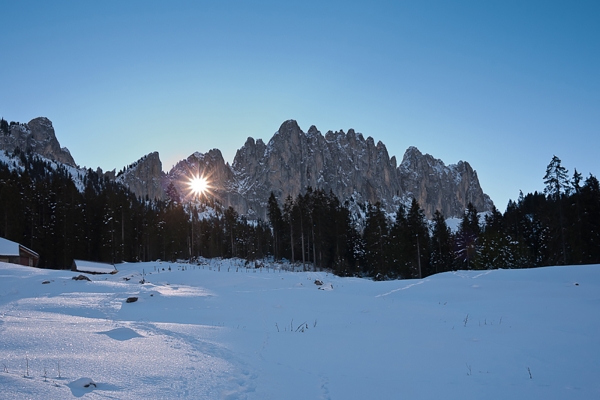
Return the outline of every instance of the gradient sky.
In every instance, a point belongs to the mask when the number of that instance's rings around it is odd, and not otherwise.
[[[219,148],[229,163],[248,136],[268,141],[283,121],[294,118],[305,132],[313,124],[322,132],[351,128],[386,144],[390,156],[395,155],[400,163],[406,148],[413,145],[450,165],[464,159],[477,171],[482,187],[501,211],[522,192],[542,191],[545,169],[555,153],[571,174],[575,168],[585,176],[600,173],[600,1],[322,1],[100,1],[67,1],[7,1],[2,3],[0,29],[0,115],[9,121],[26,122],[41,115],[51,119],[61,145],[69,148],[78,165],[116,171],[153,151],[160,151],[164,171],[193,152]]]

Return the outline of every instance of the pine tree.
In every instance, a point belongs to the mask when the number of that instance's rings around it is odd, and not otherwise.
[[[544,191],[551,203],[554,215],[558,214],[558,226],[553,226],[554,230],[558,230],[558,235],[560,239],[560,254],[556,257],[561,260],[563,265],[567,264],[567,257],[566,238],[564,217],[563,204],[563,196],[569,193],[570,186],[567,174],[569,172],[561,165],[561,161],[555,154],[547,167],[544,179],[545,188]],[[553,225],[554,219],[552,215],[548,222]]]
[[[586,179],[581,190],[581,199],[582,227],[581,226],[582,237],[586,239],[582,245],[582,263],[591,264],[595,264],[600,263],[600,183],[596,177],[591,175]]]
[[[581,200],[581,186],[582,176],[575,168],[570,184],[571,186],[570,195],[563,199],[567,206],[565,210],[565,219],[566,223],[565,230],[567,245],[570,254],[568,258],[572,264],[579,264],[583,263],[583,244],[585,240],[583,236],[583,226]]]
[[[415,198],[413,198],[407,216],[407,223],[411,253],[410,260],[412,261],[411,278],[420,278],[431,274],[429,267],[429,235],[427,223],[424,212]]]
[[[431,263],[432,273],[444,272],[452,270],[453,263],[452,240],[452,236],[450,228],[447,225],[444,217],[437,209],[434,214],[431,239]]]
[[[276,198],[272,191],[268,200],[267,213],[271,226],[273,234],[273,253],[276,260],[278,260],[282,258],[281,250],[283,238],[285,236],[284,229],[284,225],[283,216],[280,208]]]
[[[295,226],[294,207],[295,207],[293,198],[289,194],[285,202],[283,209],[283,218],[286,225],[286,233],[288,233],[287,237],[289,245],[291,260],[293,264],[295,261],[295,239],[294,232]]]
[[[563,194],[567,193],[569,189],[568,171],[561,165],[561,161],[555,154],[546,169],[546,173],[543,179],[546,186],[544,192],[550,199],[559,200]]]
[[[478,253],[475,269],[496,269],[500,268],[504,269],[523,268],[529,266],[527,248],[523,242],[512,238],[505,226],[504,216],[494,207],[490,213],[485,216],[485,222],[483,231],[479,238]]]
[[[405,206],[400,204],[396,212],[394,222],[391,226],[389,240],[389,248],[388,253],[391,272],[391,276],[395,277],[410,278],[412,274],[411,269],[412,265],[411,254],[411,249],[413,238],[410,232],[406,212]]]
[[[365,273],[377,280],[389,279],[390,275],[387,253],[388,247],[388,233],[389,235],[388,223],[381,205],[379,202],[374,205],[369,205],[363,237],[365,249],[364,260]]]
[[[239,217],[236,211],[230,206],[224,213],[225,231],[227,235],[228,239],[229,251],[230,257],[238,257],[236,242],[238,236],[236,230],[237,232],[238,219]]]
[[[455,260],[457,269],[471,269],[476,265],[477,251],[478,253],[477,241],[481,231],[478,214],[476,209],[471,202],[469,203],[462,219],[455,237]]]
[[[577,171],[577,169],[574,169],[573,177],[572,178],[570,183],[574,193],[576,194],[580,193],[581,188],[580,184],[582,180],[582,174]]]

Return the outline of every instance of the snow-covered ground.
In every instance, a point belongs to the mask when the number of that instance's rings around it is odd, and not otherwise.
[[[271,268],[245,269],[239,260],[213,260],[206,266],[166,263],[120,264],[116,275],[89,275],[91,282],[71,279],[80,273],[36,269],[0,263],[0,399],[63,399],[76,397],[121,399],[164,398],[220,399],[600,399],[600,265],[444,273],[421,280],[377,282],[313,272],[287,272]],[[137,302],[126,302],[129,297],[138,297]]]

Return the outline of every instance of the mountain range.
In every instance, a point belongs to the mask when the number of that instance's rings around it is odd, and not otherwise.
[[[380,203],[391,213],[401,204],[408,204],[415,197],[429,218],[438,210],[446,217],[462,216],[469,201],[480,211],[491,211],[494,202],[482,190],[475,170],[465,161],[448,165],[428,154],[423,154],[415,147],[408,147],[399,166],[395,156],[390,157],[384,144],[351,129],[344,131],[328,131],[324,135],[313,125],[305,133],[293,119],[284,122],[267,143],[260,139],[249,138],[237,152],[230,166],[217,148],[204,153],[196,152],[177,163],[168,173],[162,172],[162,164],[158,152],[148,154],[119,172],[110,171],[103,174],[125,185],[138,196],[166,200],[168,187],[175,188],[183,200],[189,195],[189,180],[194,175],[201,175],[209,180],[210,194],[226,207],[230,206],[250,219],[266,217],[266,204],[272,191],[282,204],[288,196],[294,198],[310,187],[332,192],[342,201]],[[35,153],[59,163],[74,167],[78,167],[67,148],[60,147],[51,121],[43,116],[26,123],[10,123],[0,134],[0,151],[13,152],[17,148]]]

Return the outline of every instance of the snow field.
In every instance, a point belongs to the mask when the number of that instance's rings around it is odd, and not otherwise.
[[[324,272],[287,272],[271,268],[247,269],[237,260],[210,260],[203,266],[169,263],[120,264],[116,275],[90,275],[92,282],[73,281],[74,272],[39,270],[0,263],[0,369],[0,382],[5,398],[61,399],[84,396],[88,398],[321,399],[411,398],[502,399],[510,398],[579,399],[600,398],[600,365],[597,361],[600,354],[600,266],[555,267],[526,270],[465,271],[441,274],[418,280],[377,282],[355,278],[340,278]],[[125,303],[131,295],[139,298],[135,303]]]

